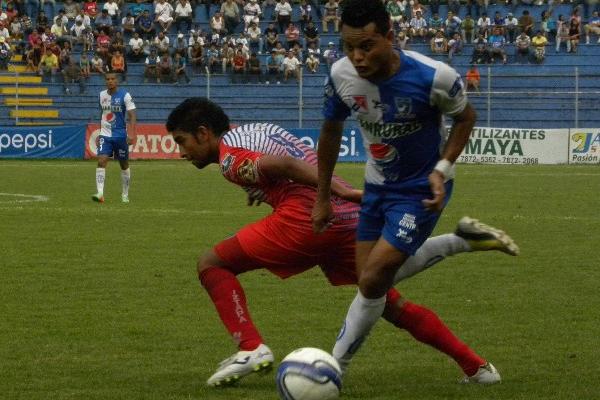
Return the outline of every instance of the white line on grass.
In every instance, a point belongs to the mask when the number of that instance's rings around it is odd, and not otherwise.
[[[90,211],[96,212],[97,211],[111,213],[129,213],[133,212],[128,207],[120,208],[110,208],[99,206],[95,209],[72,207],[36,207],[14,206],[0,206],[0,210],[11,211],[11,210],[21,210],[51,212],[66,212],[86,214],[90,213]],[[244,215],[247,213],[230,211],[204,210],[171,209],[170,209],[135,209],[136,214],[142,213],[149,214],[175,214],[198,215]]]
[[[31,195],[16,193],[0,193],[0,204],[28,203],[33,202],[45,202],[49,200],[49,197],[42,195]],[[6,201],[5,198],[10,198]],[[9,199],[14,198],[16,199]]]

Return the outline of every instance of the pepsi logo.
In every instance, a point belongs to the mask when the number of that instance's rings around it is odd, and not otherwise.
[[[114,121],[116,117],[114,113],[110,112],[105,115],[105,120],[108,122],[112,122]]]

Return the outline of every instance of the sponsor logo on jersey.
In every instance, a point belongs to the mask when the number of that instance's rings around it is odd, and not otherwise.
[[[224,175],[225,174],[229,171],[236,157],[230,153],[226,153],[221,163],[221,171]]]
[[[239,178],[243,183],[248,184],[255,184],[258,179],[255,163],[249,159],[245,159],[239,166],[237,170],[237,174]]]
[[[356,112],[363,113],[367,113],[368,111],[368,104],[367,97],[362,95],[358,96],[353,96],[353,104],[351,108]]]
[[[417,228],[416,221],[416,216],[412,214],[405,213],[402,218],[399,222],[399,228],[396,236],[403,241],[408,244],[413,241],[412,235]]]
[[[382,143],[374,143],[369,145],[369,149],[373,160],[378,163],[385,163],[393,161],[396,157],[397,153],[396,149],[392,146],[388,144]]]
[[[377,109],[381,110],[384,114],[388,112],[390,108],[390,106],[389,105],[378,100],[373,99],[372,101],[373,105],[374,108]]]
[[[404,123],[383,123],[367,121],[359,118],[358,120],[362,129],[363,129],[370,135],[377,138],[388,139],[398,138],[412,134],[422,129],[422,124],[418,121],[412,121]]]
[[[450,98],[454,98],[462,89],[463,88],[463,84],[460,76],[458,76],[455,81],[453,85],[449,91],[448,94]]]
[[[114,113],[110,112],[105,114],[105,121],[111,123],[115,121],[116,117],[116,115]]]

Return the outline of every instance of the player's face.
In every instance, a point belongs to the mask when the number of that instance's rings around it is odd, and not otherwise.
[[[116,75],[107,75],[105,79],[106,81],[106,83],[107,89],[112,90],[116,89],[117,87],[117,79]]]
[[[200,170],[210,164],[218,161],[218,147],[215,155],[214,144],[216,140],[211,133],[205,130],[199,129],[195,136],[191,134],[180,130],[176,130],[171,133],[175,141],[179,146],[181,157],[189,161]]]
[[[376,32],[376,27],[374,23],[370,23],[362,28],[351,27],[347,25],[343,25],[341,34],[344,45],[344,51],[352,63],[361,78],[372,80],[384,79],[388,78],[393,69],[393,62],[395,55],[392,45],[393,39],[393,31],[390,30],[386,35]]]

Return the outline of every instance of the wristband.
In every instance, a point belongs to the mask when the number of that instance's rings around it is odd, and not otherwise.
[[[453,165],[454,164],[449,161],[445,159],[440,159],[434,168],[434,169],[442,174],[444,178],[448,178],[450,176],[452,169]]]

